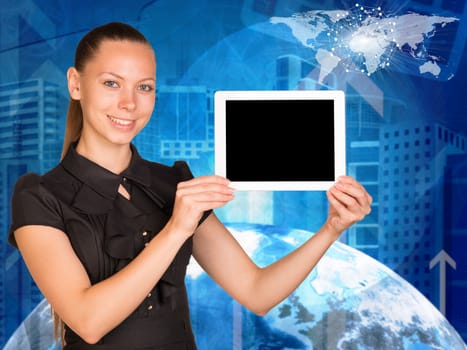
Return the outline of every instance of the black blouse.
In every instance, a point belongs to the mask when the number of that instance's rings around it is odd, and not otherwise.
[[[92,284],[102,281],[125,267],[166,224],[172,213],[177,183],[194,177],[184,161],[176,161],[172,167],[142,159],[133,145],[131,162],[128,168],[119,174],[115,174],[78,154],[73,144],[60,164],[43,176],[31,173],[21,176],[16,183],[12,199],[12,221],[8,237],[9,243],[16,247],[14,231],[23,225],[46,225],[62,230],[68,237],[75,252],[85,267]],[[184,281],[187,267],[192,251],[192,238],[189,238],[182,246],[169,267],[151,292],[133,313],[116,328],[102,338],[98,344],[92,345],[87,344],[67,326],[65,331],[66,350],[100,349],[104,350],[157,349],[196,349],[190,321],[187,297]],[[120,184],[124,185],[131,195],[131,201],[117,193]],[[204,214],[201,222],[209,215],[209,211]]]

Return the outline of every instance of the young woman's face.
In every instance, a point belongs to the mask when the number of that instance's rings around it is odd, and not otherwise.
[[[145,44],[127,41],[116,41],[108,40],[101,43],[97,55],[88,62],[81,73],[77,73],[79,82],[78,94],[83,112],[83,123],[82,138],[97,137],[99,142],[109,142],[115,144],[128,144],[147,123],[152,113],[155,102],[155,86],[156,66],[154,53],[151,47]]]

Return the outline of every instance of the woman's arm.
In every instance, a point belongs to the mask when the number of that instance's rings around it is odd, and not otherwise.
[[[350,177],[344,176],[327,193],[330,206],[328,218],[322,228],[302,245],[281,259],[264,268],[259,268],[247,255],[235,239],[213,214],[198,228],[194,237],[194,247],[193,254],[198,262],[212,278],[240,303],[257,314],[263,315],[293,292],[311,271],[332,244],[344,230],[356,222],[363,219],[370,211],[371,197],[360,184]]]
[[[92,286],[84,268],[74,251],[65,233],[49,226],[29,225],[17,229],[14,234],[19,249],[34,280],[45,297],[63,321],[88,343],[95,343],[132,313],[145,298],[167,269],[181,246],[194,231],[203,213],[207,210],[222,206],[233,198],[233,191],[228,186],[228,181],[220,177],[213,176],[194,179],[180,184],[177,191],[173,214],[166,226],[158,233],[136,258],[123,269],[109,278]],[[124,192],[121,194],[128,197],[128,193]]]
[[[124,320],[144,299],[151,290],[167,268],[184,241],[183,237],[172,234],[166,229],[160,232],[136,258],[126,267],[106,280],[91,286],[88,276],[82,264],[74,252],[66,235],[60,230],[46,226],[23,226],[15,231],[15,236],[19,249],[28,268],[34,280],[45,297],[63,321],[88,343],[94,343]]]

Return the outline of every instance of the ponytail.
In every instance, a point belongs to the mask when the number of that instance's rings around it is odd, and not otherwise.
[[[83,124],[83,115],[80,103],[78,100],[70,99],[68,110],[65,130],[65,134],[62,148],[61,159],[63,159],[67,152],[70,146],[70,144],[78,140],[81,135],[82,128]]]

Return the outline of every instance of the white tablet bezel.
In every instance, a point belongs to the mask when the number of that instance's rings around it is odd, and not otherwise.
[[[226,102],[230,100],[301,100],[305,99],[326,100],[330,99],[334,101],[334,179],[326,181],[236,181],[231,179],[231,186],[237,190],[242,191],[325,191],[336,182],[338,176],[346,174],[345,108],[345,95],[343,91],[337,90],[242,90],[219,90],[214,93],[214,130],[215,148],[214,152],[215,173],[222,176],[227,177],[226,151]],[[324,148],[327,141],[324,137],[322,141]],[[307,122],[312,124],[314,120],[310,119]],[[237,136],[241,138],[242,134]]]

